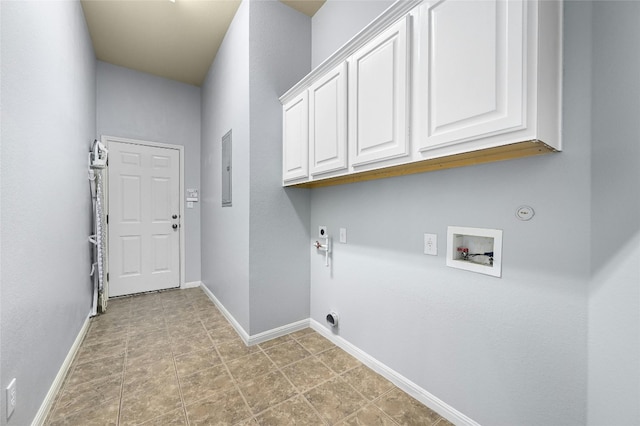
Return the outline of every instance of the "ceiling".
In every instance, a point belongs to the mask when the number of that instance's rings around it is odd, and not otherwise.
[[[242,0],[81,0],[82,6],[97,59],[113,64],[199,86],[201,85],[234,16]],[[313,16],[326,0],[280,0],[285,4],[309,16]]]
[[[280,0],[281,2],[310,17],[313,17],[314,15],[320,8],[325,2],[325,0]]]

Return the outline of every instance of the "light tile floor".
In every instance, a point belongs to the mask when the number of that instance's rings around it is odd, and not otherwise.
[[[94,318],[46,421],[46,425],[252,425],[452,425],[439,415],[406,394],[323,337],[309,328],[248,348],[201,288],[161,292],[111,300],[106,314]]]

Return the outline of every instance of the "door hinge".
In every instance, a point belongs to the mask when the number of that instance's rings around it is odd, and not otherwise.
[[[106,222],[108,225],[109,221],[109,215],[106,215]]]
[[[109,273],[107,272],[106,276],[106,280],[109,281]]]

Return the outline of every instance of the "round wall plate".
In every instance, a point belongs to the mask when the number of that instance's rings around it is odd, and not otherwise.
[[[516,213],[516,217],[521,220],[523,221],[527,221],[531,219],[532,219],[535,214],[535,213],[532,207],[528,206],[521,206],[517,208]]]

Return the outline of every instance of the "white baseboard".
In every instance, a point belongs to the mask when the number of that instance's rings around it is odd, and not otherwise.
[[[264,342],[282,336],[309,326],[367,366],[381,375],[405,392],[453,423],[460,426],[480,426],[478,423],[444,402],[402,375],[371,356],[340,336],[335,334],[324,325],[312,319],[305,319],[280,327],[250,336],[231,314],[203,283],[201,288],[218,308],[232,325],[247,346]]]
[[[195,288],[203,286],[203,283],[200,281],[193,281],[191,282],[187,282],[183,284],[180,288],[183,289]]]
[[[250,336],[248,344],[249,346],[267,341],[290,333],[309,327],[309,319],[305,319],[292,323],[273,329]]]
[[[223,314],[228,321],[229,321],[236,331],[240,336],[247,346],[250,338],[250,337],[241,325],[237,322],[233,316],[215,296],[202,282],[201,288],[210,299]]]
[[[88,330],[91,315],[88,315],[82,327],[68,353],[51,386],[32,423],[32,426],[42,426],[52,406],[56,396],[60,389],[71,365]]]
[[[481,426],[479,424],[428,392],[413,382],[360,349],[340,336],[335,334],[324,325],[310,318],[310,327],[375,371],[390,381],[399,388],[456,425],[477,426]]]
[[[249,335],[233,316],[215,296],[203,283],[201,288],[218,308],[232,325],[247,346],[251,346],[306,328],[309,326],[309,319],[302,320],[253,335]]]

